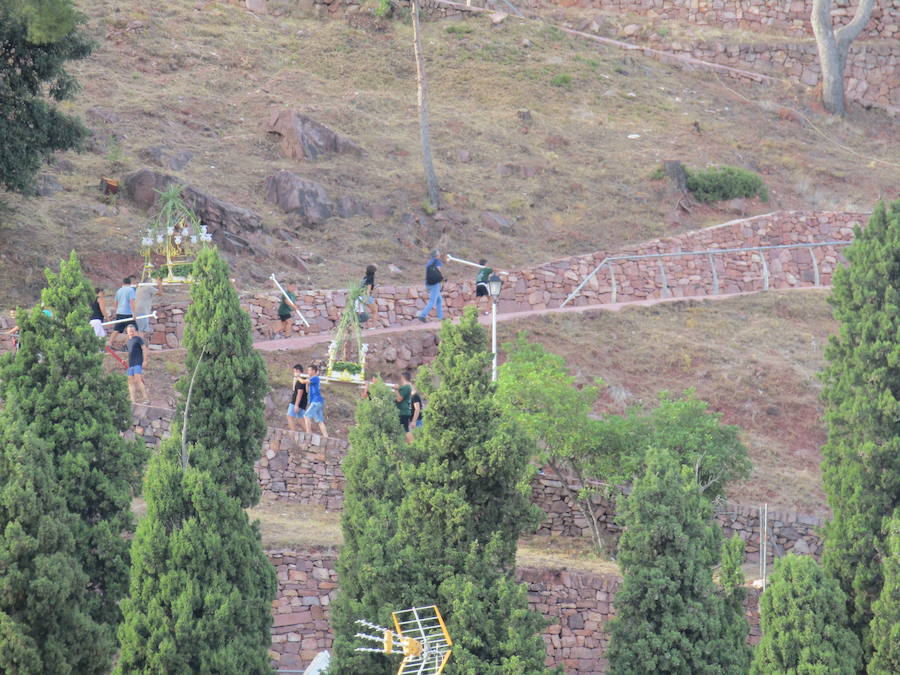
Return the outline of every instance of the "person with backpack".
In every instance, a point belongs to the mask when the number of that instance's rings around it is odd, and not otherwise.
[[[426,266],[425,284],[429,297],[428,302],[418,317],[421,322],[426,322],[428,315],[433,307],[436,309],[437,319],[442,321],[443,317],[443,302],[441,294],[441,286],[444,279],[440,269],[442,265],[442,253],[438,250],[434,250]]]

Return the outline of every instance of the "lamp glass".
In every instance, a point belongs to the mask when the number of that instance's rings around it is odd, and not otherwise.
[[[494,300],[498,299],[501,292],[502,286],[502,280],[498,275],[494,274],[489,279],[487,283],[488,287],[488,291],[490,295]]]

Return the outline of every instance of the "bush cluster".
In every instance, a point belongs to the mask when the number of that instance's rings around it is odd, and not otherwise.
[[[687,171],[687,188],[698,201],[707,203],[738,198],[750,198],[758,196],[764,201],[768,201],[768,191],[760,176],[753,172],[741,168],[728,166],[721,166],[699,171]]]

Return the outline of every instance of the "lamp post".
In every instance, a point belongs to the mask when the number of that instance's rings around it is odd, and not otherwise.
[[[502,288],[502,279],[494,273],[489,279],[487,283],[489,294],[492,300],[492,319],[491,323],[492,329],[492,354],[493,358],[492,365],[492,381],[497,381],[497,331],[496,327],[497,305]]]

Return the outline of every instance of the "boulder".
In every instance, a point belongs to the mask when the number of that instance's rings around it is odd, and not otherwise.
[[[335,205],[323,186],[313,181],[302,178],[290,172],[282,170],[270,175],[266,182],[266,197],[269,202],[275,204],[285,212],[291,214],[294,221],[301,225],[308,227],[313,227],[322,223],[336,213]]]
[[[499,232],[503,234],[511,234],[513,231],[513,223],[506,217],[494,212],[483,212],[481,215],[481,220],[482,226],[488,229]]]
[[[261,229],[262,224],[258,215],[249,210],[221,200],[191,185],[185,185],[183,192],[184,203],[192,209],[211,233],[221,229],[234,233],[247,231],[254,232]],[[153,208],[156,202],[158,192],[179,181],[175,176],[159,173],[146,168],[126,175],[123,180],[126,196],[142,209],[149,210]]]
[[[279,138],[282,150],[287,157],[298,160],[314,160],[321,156],[331,154],[348,153],[358,156],[362,155],[362,149],[350,139],[335,132],[316,121],[294,110],[282,110],[273,112],[267,127],[267,132]]]

